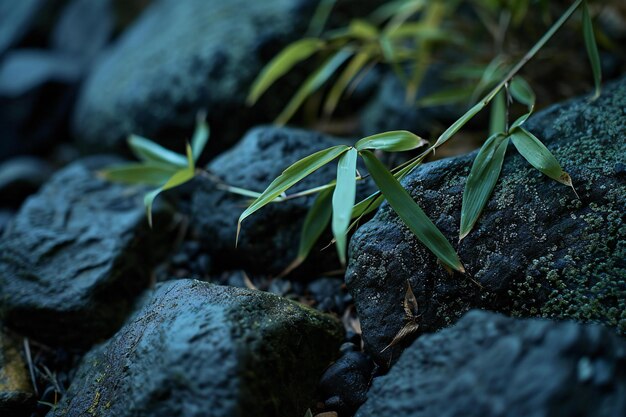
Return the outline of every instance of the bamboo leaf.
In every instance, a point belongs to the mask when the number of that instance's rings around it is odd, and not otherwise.
[[[484,143],[474,161],[464,189],[461,214],[460,239],[463,239],[472,229],[489,199],[500,175],[505,154],[508,143],[508,138],[500,132],[493,135]]]
[[[534,106],[536,101],[536,97],[531,87],[526,80],[519,76],[515,76],[512,80],[510,84],[509,90],[513,98],[519,102],[525,105],[531,110]]]
[[[386,132],[366,137],[361,139],[355,144],[355,148],[360,151],[367,149],[376,149],[385,151],[396,152],[411,150],[429,144],[426,140],[410,132],[403,130],[395,131]]]
[[[331,90],[328,95],[324,105],[324,113],[328,115],[332,114],[336,108],[339,101],[344,92],[350,83],[367,63],[370,58],[370,51],[363,51],[358,53],[352,58]]]
[[[210,135],[210,130],[208,125],[204,117],[199,117],[197,121],[196,127],[191,142],[191,146],[193,157],[194,162],[197,162],[207,143]]]
[[[332,203],[333,210],[332,225],[332,229],[341,263],[345,266],[346,260],[347,231],[351,218],[352,210],[355,203],[356,189],[356,174],[357,150],[352,148],[341,156],[338,163],[336,187],[333,194]]]
[[[265,66],[254,82],[247,100],[248,105],[254,104],[258,99],[276,80],[284,75],[294,67],[298,63],[308,58],[324,46],[324,42],[316,38],[306,38],[292,43],[283,50]]]
[[[511,138],[514,145],[519,152],[531,165],[544,174],[556,181],[568,186],[572,186],[572,182],[570,176],[563,170],[558,162],[551,152],[545,146],[542,142],[531,133],[520,127],[512,131]]]
[[[308,97],[322,86],[348,58],[352,55],[353,51],[346,49],[341,49],[334,54],[317,69],[314,73],[310,75],[293,96],[285,108],[277,118],[275,122],[279,125],[284,125],[295,113],[307,97]]]
[[[169,150],[148,139],[135,135],[130,135],[128,139],[129,146],[135,155],[140,159],[144,161],[168,165],[178,168],[183,168],[187,166],[187,159],[182,155]]]
[[[355,19],[350,22],[348,29],[348,34],[353,37],[358,39],[367,40],[373,40],[377,38],[379,33],[377,27],[366,21],[361,19]]]
[[[99,172],[99,175],[109,181],[121,182],[129,184],[142,184],[156,186],[164,185],[168,180],[177,170],[171,166],[152,163],[128,163],[130,164],[117,165],[109,167]]]
[[[178,171],[172,175],[166,183],[162,186],[152,191],[147,193],[144,197],[144,204],[146,208],[146,212],[148,220],[150,227],[152,227],[152,209],[153,203],[156,198],[160,193],[164,191],[175,187],[187,182],[193,178],[195,174],[194,170],[189,168],[185,168]]]
[[[258,210],[271,202],[287,190],[298,182],[324,165],[330,162],[344,153],[350,148],[345,145],[339,145],[315,153],[296,162],[289,167],[267,187],[265,191],[240,215],[238,223],[237,236],[238,236],[240,227],[243,220]]]
[[[456,87],[438,91],[437,92],[418,99],[417,104],[422,107],[439,106],[460,103],[468,100],[474,88],[465,87],[461,88]]]
[[[308,36],[320,36],[323,31],[325,25],[336,2],[336,0],[320,0],[309,25],[307,32]]]
[[[443,132],[437,140],[434,147],[438,147],[446,142],[455,134],[470,120],[486,106],[488,102],[487,97],[477,103],[472,107],[449,127]]]
[[[495,97],[491,104],[490,123],[489,134],[492,135],[506,131],[506,94],[504,91],[500,91]]]
[[[595,90],[593,100],[597,99],[601,93],[601,67],[599,54],[595,38],[593,24],[589,12],[587,0],[584,0],[582,6],[582,23],[584,40],[591,66],[594,80]]]
[[[360,152],[365,162],[367,168],[380,190],[392,208],[415,235],[443,264],[457,271],[464,272],[464,269],[453,247],[398,181],[370,151],[365,150]]]

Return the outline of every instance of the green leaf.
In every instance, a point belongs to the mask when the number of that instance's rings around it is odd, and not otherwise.
[[[305,218],[301,232],[298,253],[296,258],[279,276],[285,276],[302,264],[307,257],[317,241],[329,224],[331,219],[332,211],[332,196],[334,187],[325,189],[318,193]]]
[[[505,91],[500,91],[495,97],[491,104],[490,123],[489,134],[492,135],[506,131],[506,95]]]
[[[589,13],[587,1],[585,0],[582,6],[582,23],[584,40],[591,66],[595,85],[595,92],[593,98],[595,100],[601,95],[601,67],[599,54],[595,38],[592,20]]]
[[[355,203],[356,189],[356,165],[358,153],[354,147],[340,157],[338,164],[336,186],[333,194],[332,203],[333,208],[332,229],[341,263],[345,266],[346,260],[347,231],[351,218],[352,210]]]
[[[292,186],[324,165],[330,162],[350,149],[350,147],[343,145],[338,145],[333,147],[317,152],[296,162],[289,167],[267,187],[265,191],[240,215],[238,222],[237,233],[237,238],[243,220],[261,208],[270,203]]]
[[[312,36],[320,36],[323,31],[325,25],[336,2],[336,0],[320,0],[318,5],[310,22],[309,27],[307,31],[307,35]]]
[[[464,272],[464,269],[453,247],[398,181],[370,151],[365,150],[360,152],[365,162],[367,168],[379,188],[392,208],[415,235],[443,264],[457,271]]]
[[[553,179],[565,185],[572,186],[571,177],[561,167],[557,160],[541,141],[532,134],[523,128],[519,127],[512,131],[511,138],[514,145],[519,152],[531,165],[544,174]]]
[[[146,208],[146,212],[148,220],[150,227],[152,227],[152,209],[153,203],[156,198],[160,193],[164,191],[175,187],[185,183],[193,178],[195,173],[193,169],[186,168],[178,171],[173,175],[170,178],[163,186],[156,189],[148,193],[144,197],[144,204]]]
[[[366,137],[361,139],[355,144],[355,148],[360,151],[367,149],[376,149],[385,151],[396,152],[411,150],[427,144],[428,142],[422,138],[410,132],[403,130],[398,131],[390,131]]]
[[[487,97],[477,103],[472,107],[463,115],[442,133],[435,143],[434,147],[438,147],[446,142],[455,134],[470,120],[485,107],[488,103]]]
[[[178,168],[183,168],[187,166],[187,159],[182,155],[169,150],[148,139],[135,135],[130,135],[128,139],[129,146],[133,152],[138,158],[147,162],[152,162],[167,165]]]
[[[348,35],[358,39],[367,40],[375,40],[378,36],[378,31],[377,27],[368,22],[364,20],[359,19],[355,19],[350,22],[348,29]]]
[[[508,139],[503,133],[499,132],[492,136],[484,143],[474,161],[466,183],[463,198],[461,213],[460,238],[461,240],[471,231],[490,197],[500,175],[506,150],[508,143]]]
[[[322,86],[348,58],[352,55],[353,51],[346,49],[341,49],[324,62],[321,67],[308,77],[291,99],[285,108],[277,118],[275,122],[279,125],[284,125],[295,113],[307,97],[308,97]]]
[[[509,87],[509,90],[513,98],[519,102],[525,105],[531,110],[534,106],[536,101],[536,97],[531,87],[526,80],[519,76],[515,76],[512,80]]]
[[[140,184],[158,186],[165,184],[168,180],[177,170],[169,166],[152,163],[128,163],[130,164],[116,165],[107,168],[99,172],[99,175],[106,179],[106,180],[131,184]]]
[[[422,107],[439,106],[460,103],[468,100],[473,90],[473,87],[466,87],[460,88],[457,87],[438,91],[437,92],[418,99],[417,104]]]
[[[350,61],[335,84],[333,86],[328,95],[324,105],[324,113],[328,115],[332,114],[336,108],[339,101],[344,92],[350,83],[367,63],[370,58],[370,51],[363,51],[356,54]]]
[[[305,38],[291,44],[284,49],[265,66],[254,82],[247,100],[248,105],[254,104],[258,99],[276,80],[284,75],[298,63],[308,58],[314,53],[321,49],[325,45],[322,40],[314,38]]]
[[[210,130],[208,125],[204,117],[199,117],[196,126],[192,139],[191,144],[193,158],[194,162],[197,162],[207,143],[210,135]]]

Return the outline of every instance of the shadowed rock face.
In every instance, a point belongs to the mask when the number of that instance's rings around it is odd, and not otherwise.
[[[84,359],[68,392],[52,416],[81,416],[89,414],[104,416],[184,416],[301,416],[310,405],[316,384],[325,367],[336,357],[343,332],[338,321],[301,305],[271,294],[239,288],[218,286],[194,280],[179,280],[157,286],[156,290],[146,295],[143,304],[112,339],[91,351]]]
[[[203,179],[198,184],[193,201],[193,223],[200,231],[202,239],[221,267],[244,268],[252,272],[275,274],[282,272],[297,255],[302,225],[315,196],[295,199],[277,204],[270,204],[246,219],[242,225],[238,246],[234,246],[238,219],[250,202],[250,198],[237,195],[218,189],[213,182]],[[318,151],[337,145],[352,142],[323,135],[316,132],[289,128],[261,127],[249,131],[238,145],[218,157],[206,168],[229,185],[261,192],[291,164]],[[320,244],[312,250],[310,259],[301,270],[310,274],[339,268],[335,247],[321,249],[332,240],[330,236],[320,239]],[[290,189],[288,193],[294,193],[329,183],[336,177],[337,163],[333,162],[321,168]],[[359,185],[359,196],[365,198],[372,189],[368,182]]]
[[[608,417],[626,415],[626,342],[602,326],[533,319],[515,319],[484,311],[471,311],[453,326],[434,334],[424,335],[407,348],[388,374],[375,380],[368,394],[368,400],[357,413],[358,417],[390,415],[401,417],[453,416],[480,417],[510,416],[538,417],[595,416]]]
[[[170,233],[169,216],[164,210],[158,209],[159,224],[152,231],[148,228],[143,205],[144,188],[132,187],[109,183],[96,177],[96,170],[119,160],[105,157],[94,157],[77,162],[56,173],[40,191],[26,201],[5,232],[0,242],[0,309],[7,324],[37,340],[53,343],[84,346],[110,335],[121,325],[136,295],[148,285],[152,267],[167,247],[165,241]]]
[[[236,139],[254,122],[267,117],[267,104],[248,110],[243,103],[253,80],[264,64],[287,43],[302,35],[315,4],[313,0],[273,0],[258,2],[239,0],[160,0],[155,2],[121,38],[108,54],[102,58],[83,89],[74,119],[74,130],[81,144],[90,151],[124,149],[124,137],[132,132],[161,140],[178,140],[179,146],[184,138],[183,133],[193,125],[196,112],[205,108],[213,133],[211,146]]]
[[[551,180],[534,169],[510,146],[501,177],[489,202],[473,231],[459,244],[458,239],[462,193],[475,154],[426,164],[405,179],[404,185],[456,248],[470,277],[480,283],[481,289],[468,278],[460,275],[448,276],[432,254],[414,237],[387,205],[383,205],[375,217],[356,232],[351,242],[351,259],[345,280],[355,300],[361,321],[366,349],[383,365],[397,357],[401,347],[380,353],[404,324],[402,303],[408,279],[417,298],[421,315],[420,332],[431,332],[453,323],[466,311],[474,307],[494,310],[515,316],[536,316],[604,323],[622,334],[626,334],[626,261],[624,213],[626,208],[626,114],[626,79],[605,86],[602,97],[592,103],[585,97],[552,107],[534,116],[526,127],[544,142],[572,177],[581,200],[568,188]]]

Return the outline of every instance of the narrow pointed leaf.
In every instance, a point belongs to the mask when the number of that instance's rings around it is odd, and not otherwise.
[[[182,169],[173,174],[166,183],[162,186],[152,191],[147,193],[144,197],[144,204],[146,208],[146,212],[148,219],[150,227],[152,227],[152,209],[153,203],[157,196],[162,192],[180,185],[194,178],[194,169],[185,168],[187,169]]]
[[[380,205],[384,199],[380,192],[376,192],[366,198],[358,203],[353,207],[352,214],[353,219],[359,218],[368,214],[377,209]]]
[[[536,101],[536,97],[534,92],[531,87],[526,80],[519,76],[515,76],[511,81],[509,90],[513,98],[519,102],[525,105],[531,110],[534,106]]]
[[[490,123],[489,134],[492,135],[506,131],[506,95],[504,91],[500,91],[493,100],[491,104]]]
[[[355,148],[360,151],[367,149],[376,149],[385,151],[396,152],[411,150],[427,144],[429,143],[422,138],[410,132],[403,130],[395,131],[386,132],[366,137],[360,140],[355,144]]]
[[[356,148],[352,148],[340,157],[338,164],[336,186],[333,194],[332,203],[333,210],[332,225],[332,229],[341,263],[345,266],[346,260],[347,231],[351,218],[352,210],[355,203],[356,189],[356,164],[358,154]]]
[[[494,189],[500,174],[508,142],[508,138],[503,133],[498,133],[493,135],[484,143],[474,161],[464,189],[461,216],[460,239],[463,239],[472,229],[489,199]]]
[[[208,141],[210,134],[210,130],[208,124],[203,118],[198,120],[194,134],[192,138],[191,145],[193,157],[194,162],[197,162],[205,147]]]
[[[450,243],[397,180],[371,152],[366,150],[359,152],[366,163],[366,167],[389,204],[407,226],[424,245],[445,265],[457,271],[464,272],[464,269],[454,249]]]
[[[516,128],[511,135],[511,139],[514,145],[521,155],[535,168],[547,176],[565,185],[572,186],[571,178],[561,167],[557,160],[541,141],[528,131],[522,128]]]
[[[345,145],[339,145],[315,153],[296,162],[289,167],[267,187],[265,191],[240,215],[239,224],[246,218],[275,199],[288,189],[307,176],[344,153],[350,148]]]
[[[135,135],[129,135],[128,142],[129,146],[135,155],[140,159],[149,162],[164,164],[179,168],[183,168],[187,166],[187,159],[182,155],[169,150],[148,139]]]
[[[583,19],[582,23],[584,40],[591,66],[594,80],[595,89],[594,100],[600,96],[601,90],[601,67],[599,54],[595,38],[592,20],[589,13],[587,1],[583,1],[582,10]]]
[[[348,29],[348,34],[353,37],[358,39],[367,40],[375,40],[378,36],[378,31],[377,27],[368,22],[364,20],[359,19],[355,19],[350,22]]]
[[[350,61],[341,75],[328,94],[324,107],[324,113],[328,115],[332,114],[336,108],[341,97],[352,80],[353,80],[370,58],[370,54],[369,51],[363,51],[356,54]]]
[[[110,181],[121,182],[129,184],[140,184],[158,186],[165,184],[168,180],[177,170],[169,166],[152,163],[130,163],[128,164],[118,165],[109,167],[99,172],[99,175]]]
[[[449,127],[442,133],[435,143],[434,147],[438,147],[445,143],[465,125],[470,120],[485,107],[488,103],[487,99],[483,99],[477,103],[472,107]]]
[[[276,123],[283,126],[295,113],[301,105],[309,96],[320,88],[337,70],[352,54],[352,51],[347,49],[341,49],[326,61],[312,74],[308,77],[291,99],[285,108],[277,118]]]
[[[304,38],[289,45],[266,65],[254,82],[250,93],[247,99],[248,104],[254,104],[258,99],[276,80],[284,75],[298,63],[308,58],[314,53],[322,48],[324,44],[322,40],[314,38]]]
[[[453,88],[437,91],[437,92],[418,99],[417,104],[422,107],[439,106],[460,103],[468,100],[474,88],[462,87]]]
[[[320,0],[318,5],[310,22],[309,27],[307,31],[307,35],[312,36],[317,36],[321,35],[332,10],[337,0]]]

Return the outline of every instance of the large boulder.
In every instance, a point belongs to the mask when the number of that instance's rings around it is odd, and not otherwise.
[[[152,231],[148,228],[143,205],[144,188],[109,183],[98,178],[95,171],[118,160],[104,157],[94,157],[75,163],[56,173],[42,189],[26,201],[5,232],[0,242],[0,311],[7,324],[36,339],[50,343],[87,345],[111,334],[121,325],[137,294],[149,284],[152,267],[167,247],[170,214],[164,209],[158,209],[158,223]]]
[[[155,291],[147,295],[144,303],[112,339],[92,351],[84,358],[68,391],[57,408],[49,416],[81,416],[85,415],[151,417],[234,416],[302,416],[312,401],[316,384],[324,369],[336,356],[342,337],[341,326],[337,320],[275,295],[246,289],[214,285],[199,281],[183,279],[158,285]]]
[[[255,273],[279,274],[296,258],[301,231],[305,216],[315,197],[309,196],[267,206],[246,219],[242,225],[237,248],[235,244],[238,218],[250,201],[250,197],[245,197],[219,189],[217,183],[208,179],[201,179],[194,194],[193,205],[193,224],[198,228],[202,240],[212,254],[217,268],[242,268]],[[228,185],[261,192],[291,164],[317,151],[336,145],[349,142],[310,131],[288,128],[260,127],[252,130],[234,147],[213,160],[206,168]],[[329,236],[311,251],[309,262],[299,272],[312,274],[316,272],[333,270],[339,267],[335,249],[331,247],[321,250],[332,240]],[[292,188],[288,193],[294,193],[326,184],[336,177],[336,163],[331,163],[321,168]],[[368,187],[365,183],[360,194],[364,197]]]
[[[432,255],[403,224],[387,204],[383,205],[374,218],[355,233],[351,242],[351,258],[346,277],[348,287],[354,298],[361,322],[366,349],[383,365],[396,358],[401,345],[381,353],[404,325],[403,301],[408,280],[416,296],[421,316],[419,332],[431,332],[453,323],[470,308],[483,308],[517,316],[534,316],[575,319],[584,322],[601,322],[626,335],[626,228],[624,222],[626,203],[626,116],[626,78],[606,86],[602,96],[594,102],[585,97],[552,107],[534,116],[527,125],[548,147],[571,175],[580,199],[571,190],[539,173],[510,146],[500,179],[474,230],[457,244],[463,188],[475,154],[429,163],[406,178],[403,185],[457,249],[468,274],[449,276]]]
[[[420,338],[406,350],[388,374],[374,380],[366,402],[357,413],[357,417],[389,415],[400,417],[458,416],[469,417],[562,417],[578,415],[593,417],[626,416],[626,342],[609,330],[598,325],[582,325],[572,322],[554,322],[538,319],[515,319],[483,311],[469,312],[453,327]]]

